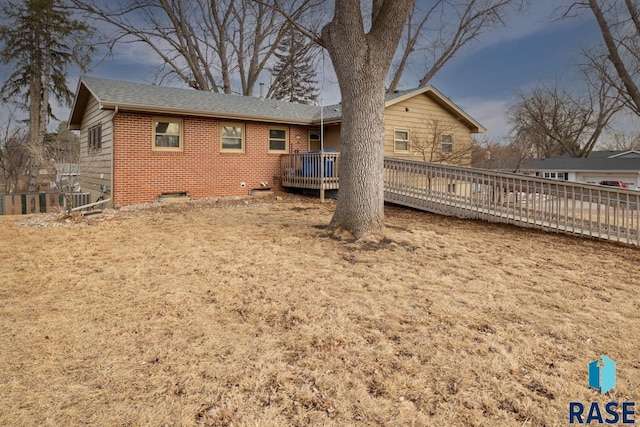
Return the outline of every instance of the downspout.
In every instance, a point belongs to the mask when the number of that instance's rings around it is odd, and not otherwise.
[[[114,197],[114,177],[115,145],[115,118],[118,113],[118,106],[116,105],[113,113],[111,119],[111,124],[112,128],[111,132],[112,138],[111,173],[111,181],[110,196],[109,200],[112,200]],[[113,202],[112,205],[113,208]]]
[[[324,181],[325,175],[325,165],[324,142],[324,128],[323,105],[322,97],[320,100],[321,110],[321,126],[320,149],[320,194],[320,202],[324,204],[325,198],[325,185]]]

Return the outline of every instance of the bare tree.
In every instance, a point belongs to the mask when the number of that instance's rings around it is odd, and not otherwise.
[[[195,89],[207,91],[252,95],[254,87],[261,75],[271,63],[275,50],[289,29],[287,21],[266,4],[252,0],[174,0],[170,1],[136,0],[117,0],[106,2],[99,0],[72,0],[76,7],[108,25],[114,32],[105,35],[110,49],[119,43],[142,43],[150,48],[158,56],[160,68],[158,75],[159,81],[175,78]],[[301,20],[314,2],[310,0],[288,0],[284,7],[293,19]]]
[[[12,99],[25,100],[25,108],[29,113],[29,132],[30,144],[33,150],[41,149],[48,121],[51,116],[50,96],[70,106],[72,93],[67,86],[66,78],[69,66],[78,66],[82,71],[88,66],[93,48],[86,43],[93,30],[84,22],[74,19],[62,0],[18,0],[4,3],[1,8],[6,20],[0,27],[0,61],[11,66],[12,70],[0,89],[3,100]],[[39,165],[36,156],[30,158],[30,176],[29,191],[35,191]]]
[[[491,169],[518,173],[527,160],[536,157],[535,153],[531,149],[530,145],[519,140],[501,141],[497,140],[480,142],[474,139],[472,142],[472,166],[480,168]]]
[[[451,122],[435,117],[425,117],[424,121],[427,131],[423,132],[415,131],[411,132],[410,141],[410,151],[420,154],[422,161],[428,162],[454,164],[469,164],[471,160],[471,144],[466,142],[456,141],[456,128]]]
[[[0,138],[0,170],[2,174],[2,181],[5,192],[13,192],[25,190],[21,186],[21,180],[27,173],[29,162],[28,137],[28,129],[25,127],[16,126],[14,121],[15,113],[15,107],[8,110],[9,115],[1,131]]]
[[[382,233],[384,225],[383,168],[384,142],[384,104],[385,82],[394,53],[397,48],[407,15],[413,4],[413,0],[371,0],[370,25],[367,32],[360,0],[335,0],[333,19],[323,27],[319,41],[329,52],[337,76],[342,98],[342,119],[340,141],[341,160],[340,167],[340,189],[337,206],[330,227],[346,230],[358,238]]]
[[[598,148],[604,150],[620,151],[635,150],[640,150],[640,132],[636,131],[617,131],[614,132],[598,144]]]
[[[425,63],[420,65],[423,72],[418,84],[419,88],[425,86],[444,65],[464,46],[477,38],[483,30],[503,24],[503,18],[509,7],[513,5],[519,5],[521,1],[509,0],[437,0],[429,2],[416,2],[410,12],[404,29],[401,41],[389,74],[389,83],[387,91],[391,92],[397,89],[408,65],[419,57]]]
[[[323,26],[319,35],[299,23],[283,9],[278,0],[270,0],[269,4],[281,13],[302,33],[327,50],[331,58],[342,96],[342,117],[340,137],[341,162],[339,167],[340,183],[337,205],[329,227],[338,230],[344,230],[359,238],[382,234],[384,226],[384,189],[383,182],[385,81],[407,17],[415,0],[373,0],[366,2],[359,0],[335,0],[332,19]]]
[[[574,157],[588,157],[604,131],[608,128],[613,116],[623,108],[619,94],[598,69],[588,67],[583,69],[584,81],[586,85],[585,94],[581,96],[573,96],[559,87],[557,83],[553,85],[539,85],[530,93],[518,92],[519,102],[509,111],[509,119],[512,125],[512,131],[517,142],[532,145],[540,158],[567,153]]]
[[[575,4],[588,7],[595,17],[602,34],[607,53],[606,58],[613,67],[613,72],[607,74],[608,79],[621,93],[626,104],[635,114],[640,115],[640,88],[638,84],[640,76],[640,6],[637,0],[588,0],[588,2],[579,2]]]
[[[46,158],[52,160],[57,163],[72,163],[76,164],[79,162],[80,140],[78,133],[73,131],[69,130],[67,121],[61,121],[58,126],[55,132],[46,134],[44,144],[44,150]]]

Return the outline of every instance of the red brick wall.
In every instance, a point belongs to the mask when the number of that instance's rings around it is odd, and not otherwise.
[[[249,190],[260,187],[260,181],[266,181],[274,189],[279,188],[280,154],[268,154],[268,131],[271,124],[245,121],[245,153],[221,153],[221,120],[183,116],[183,152],[152,151],[153,129],[153,119],[160,116],[120,112],[115,116],[114,171],[114,206],[121,206],[155,201],[162,193],[183,192],[193,198],[241,195],[247,195]],[[288,136],[291,150],[307,150],[307,127],[293,126],[283,126],[289,129]],[[246,182],[246,188],[241,187],[240,182]]]

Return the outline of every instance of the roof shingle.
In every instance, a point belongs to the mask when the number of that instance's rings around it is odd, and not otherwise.
[[[302,124],[319,124],[322,119],[326,121],[340,121],[342,116],[342,106],[338,104],[326,106],[306,105],[277,100],[202,91],[112,80],[85,76],[81,78],[69,121],[71,128],[78,128],[82,119],[82,113],[90,93],[94,96],[103,108],[136,111],[242,119],[279,123]],[[404,97],[428,92],[448,106],[452,114],[461,115],[473,132],[484,131],[483,127],[432,87],[425,87],[393,92],[385,95],[385,106]]]

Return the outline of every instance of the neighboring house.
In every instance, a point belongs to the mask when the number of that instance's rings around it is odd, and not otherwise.
[[[54,163],[54,167],[56,175],[55,178],[55,182],[51,184],[52,189],[58,189],[58,185],[62,186],[61,190],[65,192],[78,192],[80,189],[80,172],[79,165],[75,163]]]
[[[523,161],[519,169],[520,173],[539,177],[591,184],[597,184],[601,181],[621,181],[632,189],[640,188],[640,151],[628,150],[630,151],[593,151],[588,158],[577,158],[566,155],[543,159],[531,159]]]
[[[80,165],[82,191],[91,193],[91,200],[112,198],[109,205],[118,206],[155,201],[161,195],[184,194],[194,198],[245,195],[253,188],[278,188],[280,183],[280,158],[282,154],[323,148],[339,150],[341,105],[319,107],[251,97],[84,77],[79,82],[69,121],[70,129],[81,131]],[[442,153],[435,161],[448,161],[448,153],[469,151],[469,156],[455,157],[455,164],[469,165],[471,133],[485,132],[482,126],[434,88],[429,86],[408,91],[398,91],[386,96],[385,141],[385,155],[423,160],[414,148],[416,137],[435,134],[428,124],[437,123],[442,131],[437,137],[434,151]]]

